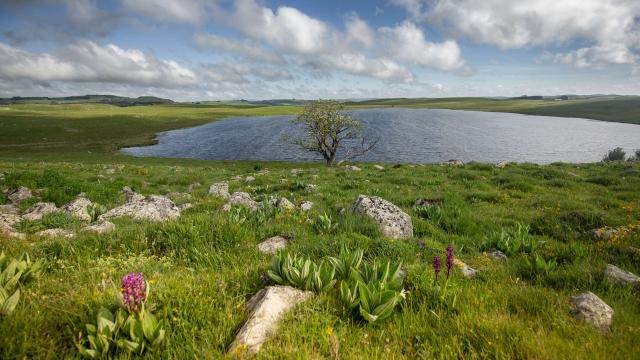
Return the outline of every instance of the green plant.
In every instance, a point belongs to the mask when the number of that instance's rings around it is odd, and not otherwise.
[[[325,292],[333,288],[336,283],[335,275],[336,271],[335,267],[329,263],[322,260],[319,265],[313,264],[312,277],[313,289],[317,292]]]
[[[439,226],[443,219],[443,214],[440,206],[436,205],[419,205],[414,207],[414,211],[421,217],[430,220],[434,225]]]
[[[14,293],[9,296],[9,293],[5,290],[3,286],[0,286],[0,315],[5,316],[10,315],[15,309],[19,301],[20,297],[20,289],[16,289]]]
[[[279,284],[289,284],[295,287],[305,290],[309,290],[313,288],[312,277],[312,262],[307,258],[301,256],[288,254],[280,252],[272,259],[272,263],[270,268],[267,272],[268,277],[275,282]]]
[[[290,186],[292,192],[293,191],[297,191],[304,190],[306,186],[306,185],[303,181],[297,180]]]
[[[0,285],[7,291],[9,291],[19,284],[25,284],[38,277],[43,269],[44,263],[41,259],[33,263],[28,254],[24,252],[19,259],[7,257],[4,253],[0,253]]]
[[[620,161],[624,161],[625,159],[626,153],[622,148],[618,147],[608,151],[604,156],[602,161],[605,162]]]
[[[349,276],[352,270],[358,270],[362,262],[362,258],[364,253],[362,249],[357,249],[353,251],[349,251],[345,246],[343,246],[338,257],[329,257],[328,260],[334,267],[338,276],[342,279],[347,279]]]
[[[96,203],[91,203],[87,208],[87,212],[91,218],[91,222],[95,222],[98,218],[101,215],[107,212],[107,208],[103,205]]]
[[[518,223],[515,227],[506,230],[502,228],[500,232],[492,232],[480,247],[482,251],[497,249],[509,255],[520,253],[533,253],[545,242],[537,240],[529,234],[530,229],[528,225],[523,225]]]
[[[333,221],[333,220],[329,214],[325,213],[318,216],[318,217],[314,223],[314,227],[316,231],[322,234],[334,232],[337,228],[339,224]]]
[[[554,270],[555,270],[559,267],[555,258],[551,258],[547,260],[542,256],[538,254],[529,256],[525,259],[524,268],[526,272],[525,274],[532,278],[542,275],[547,275]]]
[[[230,223],[240,224],[244,223],[249,215],[250,210],[244,207],[240,206],[241,207],[235,207],[230,210],[228,214],[228,218]]]

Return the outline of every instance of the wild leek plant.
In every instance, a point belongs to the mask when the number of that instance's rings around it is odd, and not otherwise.
[[[0,253],[0,315],[5,316],[10,315],[15,309],[19,301],[21,294],[20,290],[17,286],[26,284],[38,276],[43,268],[44,262],[40,260],[32,262],[28,254],[24,253],[19,259],[10,258],[3,253]]]
[[[486,251],[496,249],[501,251],[508,255],[512,255],[520,253],[526,253],[530,254],[535,252],[544,242],[536,240],[534,237],[529,234],[530,228],[528,225],[517,224],[515,227],[507,230],[503,229],[499,232],[492,232],[484,242],[480,246],[481,250]]]
[[[329,263],[322,261],[318,264],[307,258],[300,256],[287,254],[280,252],[273,258],[271,266],[267,273],[268,277],[275,282],[279,284],[287,284],[303,290],[313,290],[317,292],[322,292],[330,290],[336,284],[335,275],[335,268]]]
[[[85,339],[79,333],[79,340],[76,345],[81,355],[92,359],[111,358],[118,352],[123,352],[129,355],[142,355],[147,351],[151,351],[159,347],[164,341],[165,333],[163,322],[158,320],[145,305],[148,298],[150,287],[141,273],[129,273],[122,278],[120,299],[122,306],[114,313],[103,307],[98,310],[95,323],[86,324],[87,335]]]
[[[362,258],[364,253],[362,249],[357,249],[353,251],[349,251],[346,247],[343,246],[338,257],[329,257],[328,260],[334,267],[339,278],[344,279],[348,278],[352,270],[358,270],[362,262]]]
[[[434,225],[438,226],[442,223],[443,217],[443,213],[439,205],[418,205],[414,207],[414,209],[418,216],[431,221]]]
[[[0,286],[0,316],[7,316],[11,314],[15,309],[19,301],[20,297],[20,289],[16,289],[14,293],[10,295],[4,288],[5,287]]]
[[[334,222],[330,215],[325,213],[320,215],[314,223],[314,227],[318,233],[322,234],[326,234],[334,232],[337,229],[338,223]]]

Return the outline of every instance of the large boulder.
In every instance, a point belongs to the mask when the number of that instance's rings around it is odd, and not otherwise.
[[[85,226],[81,229],[81,231],[86,232],[90,232],[98,234],[102,234],[109,233],[115,230],[116,228],[115,224],[109,221],[104,220],[106,221],[103,221],[92,224]]]
[[[9,200],[9,201],[15,205],[20,205],[20,203],[24,200],[32,197],[32,193],[31,190],[25,187],[20,187],[16,189],[11,189],[7,191],[6,196]]]
[[[597,296],[591,292],[585,292],[573,296],[570,300],[572,307],[571,311],[577,320],[590,324],[602,332],[607,332],[610,328],[613,322],[614,310]]]
[[[285,237],[279,236],[276,236],[269,238],[258,244],[258,250],[263,253],[272,255],[277,253],[277,252],[286,248],[288,241]]]
[[[90,222],[93,219],[89,213],[89,207],[92,206],[92,202],[83,195],[80,195],[75,199],[66,204],[62,208],[62,210],[68,213],[72,216],[82,221]]]
[[[379,197],[371,196],[359,195],[351,206],[351,211],[355,213],[361,213],[373,219],[379,226],[383,234],[388,237],[395,238],[407,238],[413,236],[413,229],[411,217],[394,204]]]
[[[72,232],[68,230],[60,228],[55,228],[53,229],[47,229],[36,233],[35,235],[40,237],[53,238],[59,238],[70,239],[75,238],[75,233]]]
[[[257,211],[260,207],[260,203],[252,199],[248,193],[244,192],[235,192],[229,196],[228,203],[230,205],[240,205],[248,207],[252,211]]]
[[[630,272],[621,269],[611,264],[607,264],[604,274],[608,281],[615,285],[623,286],[632,285],[640,288],[640,277]]]
[[[28,208],[23,216],[24,220],[40,220],[45,215],[49,213],[55,212],[59,210],[54,203],[48,202],[39,202],[32,205],[29,209]]]
[[[277,332],[279,320],[289,311],[297,305],[313,296],[312,292],[299,290],[288,286],[270,286],[261,290],[248,301],[246,305],[250,313],[247,320],[236,336],[229,349],[230,355],[242,355],[246,352],[252,354],[258,352],[269,337]]]
[[[210,195],[224,199],[228,199],[230,196],[229,190],[229,186],[228,182],[220,182],[218,183],[213,184],[209,187],[208,194]]]
[[[134,219],[156,221],[164,221],[178,218],[180,215],[180,211],[173,201],[164,196],[156,195],[151,195],[141,198],[137,197],[123,205],[110,210],[99,217],[100,221],[119,217],[128,216]]]
[[[131,189],[130,187],[126,186],[122,189],[122,190],[127,202],[134,202],[139,201],[145,198],[144,195],[139,194]]]
[[[0,214],[10,214],[19,215],[20,211],[19,207],[16,206],[12,204],[7,204],[9,205],[0,205]]]
[[[4,213],[0,213],[0,235],[3,235],[7,237],[20,239],[24,238],[24,234],[22,234],[16,231],[15,226],[23,219],[19,215],[15,214]]]

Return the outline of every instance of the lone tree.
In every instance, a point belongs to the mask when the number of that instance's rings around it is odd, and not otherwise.
[[[365,126],[362,122],[342,113],[345,106],[334,100],[319,100],[306,104],[301,114],[290,122],[302,126],[304,135],[298,138],[285,138],[289,142],[298,146],[303,150],[320,154],[326,162],[327,166],[331,166],[335,163],[338,150],[343,146],[346,152],[342,159],[344,161],[363,155],[377,145],[379,138],[371,142],[367,142],[363,134]],[[349,144],[345,144],[346,139]]]

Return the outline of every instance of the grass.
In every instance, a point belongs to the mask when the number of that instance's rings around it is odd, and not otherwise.
[[[379,325],[369,325],[351,314],[332,292],[318,295],[286,316],[278,334],[269,340],[257,358],[331,358],[337,352],[343,359],[388,358],[610,358],[629,359],[637,356],[637,339],[640,334],[640,300],[630,289],[610,287],[602,277],[607,262],[640,274],[640,233],[605,241],[594,241],[583,234],[594,227],[636,224],[640,221],[640,163],[618,163],[583,165],[557,165],[511,164],[505,169],[474,163],[461,167],[400,165],[380,171],[367,164],[358,164],[364,171],[349,172],[320,165],[253,162],[221,162],[153,160],[146,164],[86,158],[71,162],[0,162],[0,172],[6,173],[2,189],[21,185],[43,189],[37,200],[65,203],[82,190],[92,200],[111,208],[125,202],[119,191],[125,184],[144,194],[183,193],[192,182],[200,183],[189,200],[194,206],[176,220],[160,224],[118,218],[115,233],[98,235],[80,233],[74,240],[44,240],[28,235],[25,240],[0,239],[0,248],[13,257],[25,252],[47,263],[44,275],[26,288],[14,314],[0,321],[0,359],[78,357],[73,342],[102,305],[114,309],[120,278],[127,271],[142,271],[152,283],[151,300],[155,314],[167,320],[167,342],[155,358],[221,358],[247,315],[242,304],[262,287],[260,275],[269,268],[271,258],[258,252],[255,245],[269,236],[285,235],[292,239],[288,251],[317,259],[338,254],[341,245],[363,248],[365,261],[402,260],[407,274],[405,285],[410,294],[392,317]],[[231,182],[231,191],[245,190],[253,194],[285,196],[292,201],[310,200],[317,204],[309,214],[274,212],[259,216],[220,212],[221,200],[205,196],[208,185],[237,175],[255,175],[255,183]],[[415,239],[387,240],[367,217],[339,213],[361,193],[378,195],[398,205],[413,217]],[[531,226],[526,241],[540,241],[538,253],[543,260],[556,261],[558,267],[537,271],[528,253],[512,251],[507,262],[490,261],[481,250],[493,234],[512,233],[520,226]],[[593,291],[617,311],[611,336],[605,336],[573,319],[569,311],[568,297],[581,291]],[[443,252],[448,243],[454,244],[457,256],[479,271],[477,279],[467,281],[457,272],[449,283],[456,305],[439,302],[433,291],[432,257]],[[19,224],[27,234],[53,226],[77,230],[80,224],[69,218],[50,215],[39,221]],[[412,207],[416,198],[442,199],[438,213]],[[318,192],[308,193],[301,184],[319,184]],[[304,169],[296,178],[289,174],[293,167]],[[610,177],[619,181],[591,181]],[[268,175],[256,174],[268,168]]]

